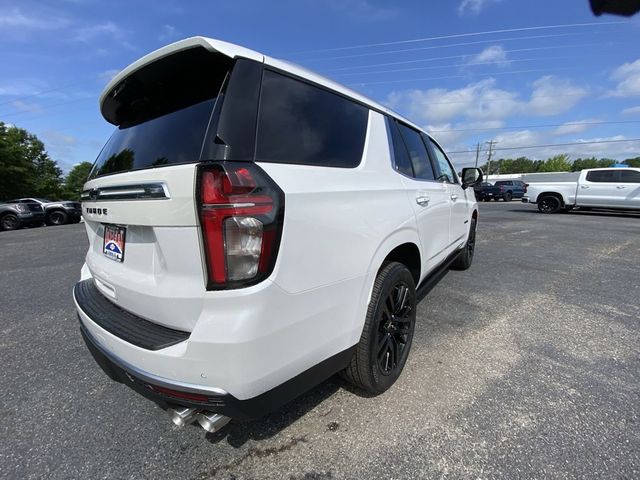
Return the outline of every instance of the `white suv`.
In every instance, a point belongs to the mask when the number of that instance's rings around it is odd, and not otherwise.
[[[416,126],[386,108],[334,82],[299,67],[226,42],[198,37],[177,42],[147,55],[120,72],[105,89],[100,101],[103,118],[118,127],[97,158],[83,192],[83,212],[90,245],[74,295],[83,336],[96,360],[112,379],[125,383],[169,411],[177,425],[196,421],[212,432],[231,419],[252,419],[276,408],[338,371],[359,387],[375,394],[387,390],[399,376],[410,350],[416,315],[416,302],[448,266],[466,270],[472,261],[478,212],[472,186],[483,179],[479,169],[463,169],[462,183],[439,145]]]

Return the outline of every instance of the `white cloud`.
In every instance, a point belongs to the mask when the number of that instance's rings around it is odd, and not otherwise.
[[[585,119],[568,122],[555,129],[552,133],[558,136],[579,133],[584,131],[593,126],[588,123],[600,121],[597,119],[590,118],[592,119]]]
[[[393,108],[403,112],[409,117],[422,124],[439,123],[446,123],[457,117],[463,117],[470,121],[485,120],[499,120],[518,115],[550,116],[568,111],[589,93],[585,87],[576,86],[568,80],[550,76],[544,76],[534,82],[529,100],[522,99],[517,92],[497,88],[495,79],[487,79],[473,83],[459,89],[449,90],[438,88],[423,90],[392,91],[386,102]]]
[[[42,17],[34,15],[28,15],[23,13],[20,9],[15,8],[0,14],[0,29],[23,29],[36,30],[53,30],[62,28],[68,25],[68,21],[60,17]]]
[[[542,116],[549,116],[558,114],[569,110],[582,100],[589,93],[586,88],[575,85],[567,79],[563,79],[549,75],[540,78],[533,83],[534,89],[527,106],[531,114]]]
[[[43,111],[42,107],[38,104],[31,102],[26,102],[22,100],[13,100],[10,104],[14,109],[20,112],[25,112],[40,113]]]
[[[640,95],[640,59],[630,63],[626,63],[617,68],[611,75],[611,79],[618,81],[617,87],[613,90],[609,92],[609,96],[625,97],[636,96]]]
[[[83,27],[76,30],[73,40],[84,43],[91,43],[97,40],[106,38],[128,49],[134,49],[133,45],[128,42],[128,32],[116,24],[111,21]]]
[[[635,106],[637,107],[632,107],[624,109],[623,109],[621,113],[625,115],[636,115],[640,114],[640,106]]]
[[[426,125],[424,128],[436,138],[438,142],[444,145],[450,145],[459,140],[462,136],[463,132],[458,131],[454,125],[450,123],[442,123],[444,124]]]
[[[334,0],[329,3],[330,6],[339,13],[348,15],[357,20],[366,21],[375,21],[388,20],[396,15],[396,11],[388,7],[384,7],[376,5],[368,0]]]
[[[466,63],[467,65],[482,64],[495,63],[501,66],[505,66],[510,63],[507,57],[507,53],[501,45],[494,45],[485,48],[483,51],[476,55],[471,56]]]
[[[440,88],[435,88],[427,90],[412,90],[392,93],[388,99],[388,103],[394,108],[406,112],[408,117],[417,119],[419,123],[445,122],[461,115],[471,119],[499,119],[507,117],[515,113],[520,107],[517,93],[495,88],[495,79],[486,79],[456,90],[448,90]]]
[[[167,24],[162,27],[160,34],[158,36],[158,40],[164,42],[170,41],[178,37],[179,33],[174,26]]]
[[[502,0],[462,0],[458,7],[458,11],[459,15],[471,14],[476,15],[480,13],[485,7],[491,3],[496,3]]]

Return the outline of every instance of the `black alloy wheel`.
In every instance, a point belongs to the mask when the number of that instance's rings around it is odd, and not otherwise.
[[[383,375],[399,374],[398,369],[405,362],[408,351],[407,347],[411,331],[412,317],[412,310],[409,286],[402,282],[398,282],[385,300],[378,328],[377,345],[377,364],[380,371]]]
[[[475,250],[477,223],[476,217],[471,219],[469,234],[467,241],[460,253],[452,263],[451,268],[455,270],[466,270],[471,267]]]
[[[400,376],[410,351],[416,320],[416,300],[415,281],[412,274],[404,264],[397,262],[389,262],[382,266],[375,280],[361,336],[349,365],[341,373],[343,377],[357,387],[373,394],[380,394],[390,388]]]
[[[8,214],[3,216],[1,220],[0,225],[2,230],[15,230],[20,226],[20,222],[17,216],[13,214]]]
[[[557,196],[551,195],[544,195],[538,202],[538,208],[541,213],[554,213],[560,210],[561,206],[561,203]]]
[[[67,218],[68,218],[66,213],[61,211],[53,211],[49,216],[49,223],[52,225],[62,225],[67,223]]]

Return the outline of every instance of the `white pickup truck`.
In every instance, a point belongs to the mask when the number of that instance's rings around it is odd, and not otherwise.
[[[530,183],[528,188],[527,195],[522,198],[522,202],[537,204],[539,211],[543,213],[552,213],[570,210],[576,207],[583,209],[600,208],[609,209],[640,210],[640,168],[599,168],[582,170],[577,181],[567,182]]]

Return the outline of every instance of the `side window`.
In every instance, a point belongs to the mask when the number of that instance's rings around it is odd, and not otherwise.
[[[620,182],[623,183],[640,183],[640,171],[632,170],[622,170],[620,171],[621,177]]]
[[[387,123],[391,138],[394,158],[394,166],[397,171],[407,176],[414,177],[414,173],[410,157],[397,125],[397,123],[391,118],[387,117]]]
[[[612,183],[617,181],[619,171],[613,170],[598,170],[594,171],[587,172],[586,180],[592,182],[599,182],[608,183],[606,182]]]
[[[358,166],[361,161],[368,122],[369,109],[334,93],[265,69],[263,78],[259,113],[256,155],[256,161],[323,166],[352,168]]]
[[[444,153],[436,143],[427,136],[425,135],[426,139],[430,144],[433,151],[439,168],[440,174],[438,180],[444,181],[450,183],[457,183],[457,178],[452,167]]]
[[[405,142],[414,171],[414,178],[422,180],[435,180],[433,168],[429,159],[428,153],[419,132],[399,123],[398,125],[399,129]]]

